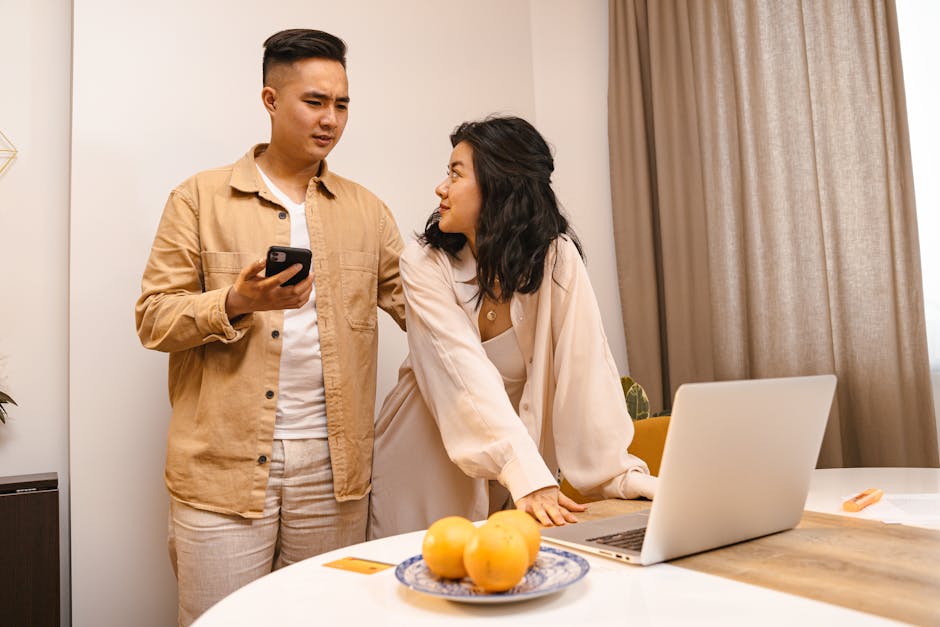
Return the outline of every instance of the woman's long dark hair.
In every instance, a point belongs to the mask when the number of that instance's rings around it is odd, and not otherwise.
[[[457,127],[450,137],[452,147],[464,141],[472,148],[474,174],[482,196],[482,204],[476,229],[477,277],[480,288],[479,299],[485,296],[495,301],[507,302],[514,292],[531,293],[537,291],[543,279],[544,261],[549,247],[559,235],[567,234],[583,256],[581,245],[561,212],[551,184],[554,163],[549,146],[537,130],[528,122],[518,117],[489,117],[481,121],[466,122]],[[455,256],[465,245],[466,237],[459,233],[444,233],[439,228],[440,212],[436,209],[428,220],[420,241]]]

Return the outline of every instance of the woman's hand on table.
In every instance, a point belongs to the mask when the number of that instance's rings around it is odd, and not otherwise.
[[[527,494],[516,501],[516,508],[528,513],[544,526],[560,526],[570,523],[579,522],[574,513],[586,511],[587,507],[577,503],[561,492],[558,487],[549,486]]]

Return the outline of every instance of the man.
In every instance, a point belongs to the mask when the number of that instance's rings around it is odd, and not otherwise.
[[[325,159],[341,137],[347,121],[349,101],[344,41],[321,31],[295,29],[276,33],[264,43],[262,102],[271,119],[271,143],[254,147],[234,165],[199,173],[170,192],[142,281],[142,294],[136,306],[137,329],[144,347],[169,352],[169,391],[173,412],[169,429],[165,479],[170,494],[169,549],[179,586],[179,623],[186,626],[225,595],[278,567],[365,539],[372,453],[377,342],[376,307],[384,309],[404,328],[404,308],[397,264],[403,242],[391,213],[380,200],[364,188],[329,171]],[[299,271],[299,263],[272,277],[263,277],[265,251],[273,244],[312,249],[311,275],[293,286],[280,285]]]

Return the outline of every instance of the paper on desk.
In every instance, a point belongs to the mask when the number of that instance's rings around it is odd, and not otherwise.
[[[940,525],[940,493],[914,493],[910,494],[887,494],[879,501],[854,514],[846,514],[858,517],[877,520],[887,523],[905,524],[932,527]],[[843,499],[852,498],[850,494]]]

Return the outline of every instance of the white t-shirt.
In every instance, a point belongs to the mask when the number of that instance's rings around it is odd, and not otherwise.
[[[274,435],[275,439],[327,438],[327,427],[325,393],[317,319],[315,282],[307,303],[300,308],[284,310],[284,326],[280,334],[282,345],[279,378],[279,388]],[[272,182],[259,167],[261,176],[268,188],[289,212],[291,231],[290,246],[310,249],[310,241],[304,203],[295,203]]]

